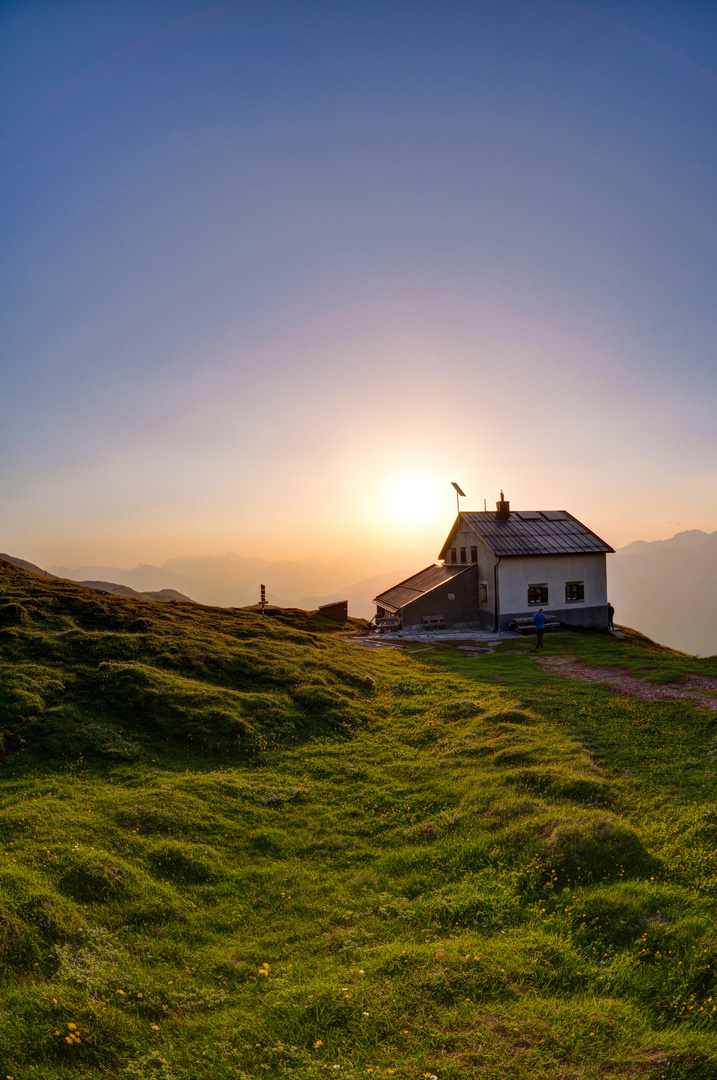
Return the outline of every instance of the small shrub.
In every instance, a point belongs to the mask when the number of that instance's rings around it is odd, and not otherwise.
[[[267,856],[279,856],[284,852],[287,846],[287,836],[283,831],[276,829],[261,829],[249,837],[249,846],[251,850],[259,854]]]
[[[11,602],[11,603],[0,604],[0,627],[5,627],[16,626],[28,623],[30,619],[27,608],[18,603]]]
[[[420,822],[403,831],[406,839],[412,842],[425,842],[434,840],[438,838],[443,834],[443,830],[433,821]]]
[[[493,757],[493,763],[498,766],[527,765],[532,765],[536,764],[538,760],[535,754],[526,749],[521,747],[515,748],[507,748],[496,753]]]
[[[402,677],[395,681],[390,687],[391,693],[397,696],[404,695],[410,696],[420,693],[422,689],[408,679]]]
[[[0,664],[0,683],[2,690],[0,697],[0,728],[10,729],[43,711],[51,699],[57,698],[65,688],[53,671],[34,664],[20,665]]]
[[[78,845],[65,859],[65,867],[58,883],[59,890],[79,902],[102,902],[122,896],[133,889],[135,882],[135,874],[131,867],[119,859]]]
[[[638,836],[628,827],[608,815],[584,815],[581,819],[556,823],[552,828],[545,842],[547,862],[558,872],[575,881],[600,881],[628,877],[639,877],[655,871],[659,864],[647,851]]]
[[[442,707],[444,714],[449,717],[457,719],[467,719],[481,714],[485,712],[485,708],[480,701],[466,698],[454,699],[445,703]]]
[[[110,726],[91,722],[82,725],[82,730],[78,734],[81,748],[84,737],[84,752],[88,754],[95,754],[112,760],[123,761],[130,761],[137,760],[145,755],[139,743],[128,739],[119,732]]]
[[[36,962],[45,967],[54,966],[54,946],[82,929],[84,922],[75,905],[57,892],[40,871],[33,871],[18,864],[0,871],[0,965],[28,971]]]
[[[528,766],[514,770],[505,776],[506,781],[548,795],[583,804],[592,804],[604,801],[607,789],[605,784],[601,779],[577,774],[556,767]]]
[[[495,712],[485,716],[486,723],[495,724],[505,723],[508,724],[522,724],[534,722],[534,717],[526,711],[518,708],[512,708]]]
[[[205,854],[206,849],[199,849],[194,845],[184,842],[170,842],[154,848],[147,854],[147,861],[153,873],[170,881],[191,884],[202,884],[216,879],[218,874],[210,859]]]

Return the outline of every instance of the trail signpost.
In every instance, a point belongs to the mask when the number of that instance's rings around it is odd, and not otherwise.
[[[260,584],[260,601],[262,616],[262,620],[264,620],[264,610],[267,602],[266,595],[266,588],[264,584]]]

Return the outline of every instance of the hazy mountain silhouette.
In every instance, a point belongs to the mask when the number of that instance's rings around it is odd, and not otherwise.
[[[686,652],[709,656],[717,654],[717,532],[708,534],[698,530],[689,530],[678,534],[668,540],[651,542],[637,541],[617,551],[608,561],[609,594],[616,611],[616,622],[639,630],[658,642]]]
[[[5,554],[0,554],[0,558],[44,578],[54,580],[70,580],[87,587],[121,596],[148,599],[159,602],[180,601],[187,602],[191,599],[179,591],[171,588],[162,588],[154,591],[150,590],[138,590],[127,585],[105,580],[87,580],[51,572],[23,559]],[[109,576],[112,576],[112,568],[101,568],[109,570]],[[80,568],[81,570],[98,568]]]
[[[378,592],[408,575],[414,567],[409,566],[356,580],[357,575],[374,569],[363,556],[347,555],[328,560],[319,558],[273,561],[227,553],[220,556],[199,556],[170,558],[161,567],[143,563],[131,569],[103,566],[83,566],[75,568],[50,566],[49,573],[78,582],[108,580],[141,592],[172,589],[187,595],[197,602],[210,605],[244,607],[258,602],[260,584],[266,584],[268,600],[273,604],[313,609],[324,603],[348,598],[350,615],[370,618],[376,611],[370,601]]]

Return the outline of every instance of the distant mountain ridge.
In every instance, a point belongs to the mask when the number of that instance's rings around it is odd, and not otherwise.
[[[219,556],[194,556],[169,558],[161,567],[143,563],[131,569],[102,566],[83,566],[76,568],[50,566],[51,574],[73,581],[110,580],[136,590],[174,589],[187,594],[200,603],[216,606],[244,607],[258,602],[260,584],[266,584],[268,601],[279,606],[311,609],[338,600],[348,600],[350,615],[370,618],[375,612],[371,600],[383,589],[408,575],[411,567],[356,578],[369,564],[353,555],[342,556],[331,559],[279,560],[275,561],[227,553]]]
[[[618,550],[608,561],[609,594],[616,611],[616,622],[639,630],[660,643],[690,653],[706,656],[717,655],[717,531],[708,534],[700,530],[686,530],[667,540],[634,542]]]
[[[157,602],[179,601],[194,603],[191,598],[176,590],[167,588],[154,591],[138,591],[128,586],[102,580],[78,580],[74,578],[65,577],[41,568],[30,562],[7,554],[0,554],[0,558],[41,577],[51,580],[66,580],[90,588],[120,596],[147,599]]]
[[[683,550],[699,550],[705,547],[705,544],[711,542],[717,545],[717,531],[708,534],[701,530],[695,529],[683,531],[666,540],[646,541],[641,540],[635,541],[618,550],[626,554],[638,554],[668,550],[672,551]]]

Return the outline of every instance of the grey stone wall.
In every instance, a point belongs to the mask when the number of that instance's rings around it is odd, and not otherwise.
[[[447,628],[459,624],[477,623],[478,617],[477,588],[478,584],[477,567],[471,564],[466,571],[449,581],[412,601],[401,609],[402,625],[404,629],[413,626],[423,626],[423,617],[429,615],[443,615]],[[449,594],[453,594],[455,599],[449,600]]]
[[[545,614],[560,621],[563,625],[602,630],[608,630],[608,620],[607,605],[585,607],[584,605],[578,605],[561,608],[557,608],[551,605],[544,608]],[[500,619],[500,630],[508,630],[510,622],[514,619],[523,619],[531,617],[534,612],[528,612],[524,610],[520,612],[501,614]]]

